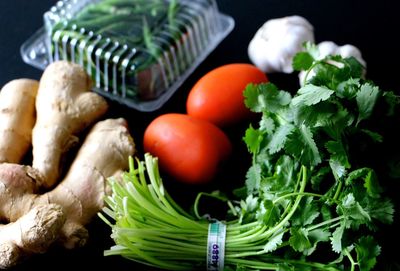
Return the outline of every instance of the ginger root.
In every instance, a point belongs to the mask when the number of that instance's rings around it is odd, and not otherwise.
[[[18,163],[28,150],[31,144],[32,129],[36,121],[35,114],[35,101],[39,83],[38,81],[29,79],[19,79],[8,82],[2,89],[0,93],[0,163],[6,162],[13,163]],[[13,144],[13,142],[18,142],[18,144]]]
[[[48,204],[35,207],[15,222],[4,225],[0,225],[0,269],[5,269],[13,266],[24,258],[33,253],[45,253],[53,243],[59,237],[59,233],[65,221],[65,217],[61,206],[54,204]]]
[[[5,261],[10,266],[14,265],[35,250],[31,249],[27,250],[25,245],[28,240],[17,237],[22,240],[15,241],[15,233],[11,244],[7,237],[12,230],[6,227],[13,227],[20,228],[20,236],[26,236],[31,227],[21,227],[21,221],[30,220],[25,216],[30,216],[34,221],[24,223],[39,223],[36,218],[32,218],[32,210],[41,206],[60,206],[65,218],[60,228],[61,214],[54,218],[54,210],[50,210],[47,219],[58,225],[47,224],[47,229],[37,229],[42,236],[33,236],[33,231],[29,235],[38,242],[47,236],[57,235],[57,241],[70,249],[82,246],[87,242],[88,233],[84,226],[89,223],[95,214],[103,208],[107,187],[107,178],[118,174],[128,167],[128,158],[134,154],[136,148],[128,130],[126,121],[121,119],[108,119],[97,123],[90,131],[63,181],[52,190],[43,194],[37,194],[38,185],[35,178],[41,178],[37,174],[36,170],[28,166],[4,163],[0,165],[0,220],[14,222],[4,226],[0,227],[0,255],[9,259]],[[47,243],[55,241],[52,237],[49,242],[43,242],[45,248]]]
[[[135,150],[134,143],[128,132],[126,120],[121,119],[109,119],[99,122],[92,128],[80,149],[67,174],[63,181],[55,188],[51,191],[39,197],[36,204],[55,203],[63,207],[65,213],[68,214],[66,222],[62,230],[61,241],[66,248],[72,248],[84,245],[87,239],[86,230],[82,227],[87,224],[94,215],[104,207],[104,198],[106,194],[107,178],[121,173],[121,169],[128,169],[128,158],[134,154]]]
[[[97,121],[106,111],[108,106],[105,100],[97,94],[89,91],[91,83],[89,77],[80,66],[64,61],[52,63],[45,71],[38,86],[34,87],[34,81],[17,81],[5,86],[0,97],[0,120],[0,131],[7,140],[0,143],[0,215],[0,250],[0,269],[12,267],[33,254],[46,252],[54,243],[69,249],[85,245],[89,235],[85,227],[97,213],[104,207],[104,198],[108,191],[107,179],[112,176],[117,176],[128,168],[128,158],[135,154],[135,144],[129,132],[126,121],[122,118]],[[66,172],[62,172],[60,167],[63,163],[64,156],[72,144],[78,142],[78,134],[87,128],[91,128]],[[32,143],[32,166],[19,164]],[[25,110],[20,110],[18,106],[23,106]],[[11,88],[15,93],[9,93]]]
[[[44,187],[49,188],[53,186],[57,180],[60,174],[60,168],[64,154],[78,141],[77,135],[84,129],[91,125],[107,111],[108,107],[106,100],[90,90],[92,84],[90,78],[83,68],[77,64],[65,61],[58,61],[49,65],[45,70],[41,78],[36,100],[37,120],[32,132],[33,156],[33,160],[32,164],[42,175],[44,182]]]

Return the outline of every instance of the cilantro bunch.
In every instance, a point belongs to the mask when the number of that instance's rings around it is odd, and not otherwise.
[[[252,164],[247,173],[245,187],[239,191],[244,198],[237,211],[243,224],[255,220],[269,228],[269,238],[264,248],[269,254],[262,254],[252,259],[260,263],[272,257],[279,257],[287,259],[278,270],[317,270],[298,263],[324,259],[326,263],[322,270],[371,270],[374,266],[381,249],[374,237],[380,226],[392,223],[394,210],[392,202],[382,194],[384,190],[377,172],[366,159],[370,146],[381,144],[385,137],[372,124],[373,114],[377,112],[376,107],[383,105],[386,115],[392,115],[399,99],[391,92],[384,92],[372,82],[364,79],[364,68],[354,57],[346,58],[331,55],[322,59],[318,59],[318,52],[315,46],[307,44],[305,51],[297,54],[292,62],[296,71],[306,70],[306,77],[303,86],[294,94],[279,89],[272,83],[247,86],[244,93],[246,106],[255,112],[261,113],[261,119],[257,127],[249,126],[243,139],[252,155]],[[252,268],[251,264],[243,263],[242,269]]]
[[[307,45],[305,51],[296,55],[293,66],[298,70],[307,70],[306,79],[302,87],[294,94],[281,90],[271,83],[248,86],[245,91],[246,104],[253,112],[259,112],[261,117],[257,127],[250,126],[245,133],[244,140],[252,157],[252,163],[247,173],[245,186],[235,192],[241,197],[236,202],[219,194],[200,193],[194,204],[194,215],[186,212],[171,198],[164,187],[158,167],[158,159],[146,153],[144,161],[130,159],[130,172],[125,172],[121,180],[110,179],[112,194],[106,198],[107,206],[99,216],[112,228],[112,237],[117,244],[106,251],[104,255],[120,255],[134,261],[155,267],[171,270],[205,270],[206,266],[209,220],[199,215],[198,208],[200,196],[210,196],[226,202],[230,209],[227,217],[224,264],[224,270],[329,271],[357,270],[368,271],[376,266],[377,258],[381,251],[376,236],[385,224],[392,224],[394,209],[393,204],[386,196],[380,173],[369,152],[384,142],[385,136],[376,124],[374,116],[388,116],[394,113],[400,98],[392,93],[383,91],[372,82],[365,79],[363,68],[355,59],[330,56],[319,60],[315,46]]]

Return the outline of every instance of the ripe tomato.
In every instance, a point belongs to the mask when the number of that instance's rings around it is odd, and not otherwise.
[[[209,121],[221,127],[233,124],[249,118],[252,114],[249,109],[245,107],[243,92],[249,83],[255,84],[269,81],[264,72],[255,66],[250,64],[234,63],[236,64],[228,64],[217,68],[204,75],[193,87],[190,91],[188,97],[186,107],[188,115]]]
[[[187,183],[197,184],[206,183],[212,180],[217,171],[219,163],[228,157],[232,150],[230,141],[223,131],[211,123],[183,114],[169,113],[160,116],[153,120],[145,130],[143,142],[145,152],[149,152],[154,156],[158,157],[160,168],[178,180]]]

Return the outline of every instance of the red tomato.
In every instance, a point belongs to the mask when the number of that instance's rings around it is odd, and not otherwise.
[[[188,115],[209,121],[221,127],[233,124],[249,118],[253,114],[245,107],[243,92],[249,83],[255,84],[269,81],[264,72],[255,66],[250,64],[239,64],[230,64],[219,67],[205,74],[193,87],[188,96],[186,107]]]
[[[197,184],[206,183],[212,180],[217,171],[219,163],[228,157],[232,150],[230,141],[223,131],[213,124],[184,114],[170,113],[159,116],[150,123],[146,129],[144,135],[144,150],[159,158],[160,168],[178,180],[187,183]]]

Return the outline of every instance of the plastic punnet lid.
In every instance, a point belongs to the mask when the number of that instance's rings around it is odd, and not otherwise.
[[[43,70],[51,62],[59,60],[68,60],[82,65],[93,79],[96,92],[111,99],[141,111],[152,111],[161,107],[193,71],[228,34],[234,28],[234,19],[219,12],[215,0],[61,0],[44,14],[44,26],[40,29],[21,46],[21,54],[25,62]]]

